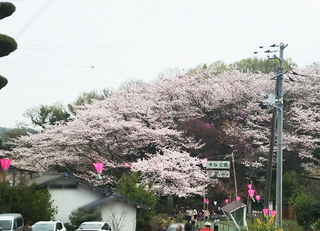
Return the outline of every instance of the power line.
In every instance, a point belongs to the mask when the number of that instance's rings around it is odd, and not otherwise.
[[[34,16],[20,31],[15,37],[15,39],[17,39],[32,25],[35,21],[44,11],[53,1],[54,0],[48,0],[46,3]]]
[[[311,48],[297,54],[292,56],[293,57],[300,55],[314,49],[320,47],[320,45],[318,45],[316,46]]]
[[[73,45],[67,45],[41,44],[21,44],[22,46],[41,47],[48,47],[67,48],[71,47],[74,48],[84,48],[82,47],[89,48],[95,48],[120,49],[223,49],[252,48],[252,46],[227,46],[209,47],[189,47],[191,46],[185,47],[170,47],[162,46],[164,47],[158,46],[145,46],[147,47],[141,46],[85,46],[81,45],[77,46]]]

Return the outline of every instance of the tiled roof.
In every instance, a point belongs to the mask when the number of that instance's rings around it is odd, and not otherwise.
[[[67,173],[45,173],[40,176],[32,179],[29,182],[29,184],[35,183],[40,187],[42,187],[62,178],[68,178],[72,180],[85,185],[91,188],[104,194],[106,196],[102,198],[88,204],[80,208],[81,209],[85,211],[91,211],[93,210],[102,204],[105,203],[118,199],[121,199],[126,201],[136,206],[137,208],[150,209],[150,208],[144,205],[132,200],[122,196],[119,194],[114,194],[108,191],[95,186],[87,182],[76,177],[72,176]]]

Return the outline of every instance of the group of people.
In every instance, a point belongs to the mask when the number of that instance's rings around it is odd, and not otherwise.
[[[194,230],[194,228],[190,222],[189,222],[184,225],[184,230],[186,231],[190,231]],[[211,230],[212,231],[211,227],[211,223],[210,222],[206,222],[203,229],[199,230],[202,231],[207,231]],[[159,228],[157,231],[167,231],[163,222],[161,222],[160,221]],[[218,227],[219,219],[217,223],[215,219],[214,226],[214,231],[218,231]],[[180,225],[178,225],[175,231],[182,231],[182,226]]]
[[[192,221],[194,218],[194,220],[198,219],[205,220],[205,221],[212,220],[215,215],[215,214],[214,210],[210,210],[210,211],[207,209],[202,210],[198,210],[194,208],[195,209],[187,209],[185,212],[185,219],[188,221]]]

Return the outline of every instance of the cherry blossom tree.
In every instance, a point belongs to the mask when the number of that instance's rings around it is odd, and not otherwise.
[[[275,83],[270,79],[274,74],[250,73],[241,73],[235,66],[219,72],[213,68],[204,69],[198,72],[158,80],[148,83],[126,85],[103,100],[99,100],[75,108],[76,119],[67,123],[49,126],[41,133],[28,135],[12,141],[15,148],[9,153],[21,167],[42,171],[57,170],[68,170],[89,181],[99,184],[113,183],[117,180],[114,170],[125,168],[124,162],[129,163],[132,171],[138,171],[143,181],[154,180],[154,188],[159,195],[173,195],[184,196],[203,193],[208,180],[201,171],[198,157],[215,157],[215,150],[208,151],[204,154],[202,149],[211,139],[202,139],[201,131],[209,136],[217,136],[214,141],[224,143],[220,153],[226,156],[232,152],[236,155],[237,164],[247,171],[240,172],[243,179],[262,180],[269,147],[271,108],[263,105],[267,93],[274,90]],[[284,147],[289,156],[294,154],[303,161],[302,167],[307,169],[313,167],[317,159],[314,154],[318,147],[315,141],[319,139],[319,101],[320,97],[318,72],[319,64],[300,69],[295,66],[289,76],[291,78],[284,86]],[[92,163],[103,162],[106,166],[102,181],[98,181]],[[158,174],[156,165],[159,161],[164,163],[163,178]],[[197,135],[190,126],[182,126],[199,120]],[[209,132],[218,128],[219,132]]]
[[[161,152],[154,155],[148,155],[147,158],[137,160],[137,162],[133,163],[130,170],[140,172],[143,183],[144,182],[154,181],[154,190],[159,194],[157,195],[168,196],[175,195],[180,197],[184,197],[192,195],[204,195],[206,191],[206,185],[210,184],[210,180],[200,166],[200,159],[195,157],[190,157],[190,154],[186,152],[182,152],[166,149]],[[157,166],[158,162],[163,164],[163,170],[160,171]]]

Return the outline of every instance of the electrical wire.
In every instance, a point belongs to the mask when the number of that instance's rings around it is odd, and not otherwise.
[[[316,46],[311,48],[297,54],[292,56],[293,57],[300,55],[314,49],[320,47],[320,45],[318,45]]]
[[[48,0],[44,6],[36,13],[33,17],[20,31],[15,37],[15,39],[17,39],[32,25],[35,21],[45,10],[53,1],[54,0]]]

